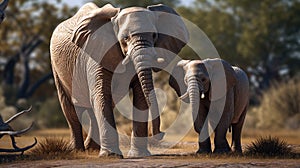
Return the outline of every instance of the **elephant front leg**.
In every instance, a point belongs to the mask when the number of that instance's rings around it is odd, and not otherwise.
[[[96,82],[93,86],[92,95],[92,101],[93,109],[98,124],[100,136],[100,151],[99,156],[102,157],[110,157],[110,156],[123,158],[122,154],[119,148],[119,139],[114,117],[112,106],[113,105],[112,101],[111,88],[111,75],[102,68],[101,71],[96,74]]]
[[[131,148],[129,152],[128,153],[128,157],[137,157],[150,156],[151,154],[148,149],[148,118],[149,112],[147,103],[145,99],[144,94],[140,85],[137,81],[133,86],[133,106],[134,104],[133,111],[133,128],[131,138]]]
[[[207,154],[212,152],[211,149],[210,135],[209,134],[208,129],[207,110],[204,105],[200,103],[199,106],[199,111],[197,115],[198,116],[193,116],[194,124],[194,129],[198,134],[198,140],[199,148],[196,152],[196,154]]]
[[[99,150],[100,148],[100,143],[99,136],[100,138],[99,131],[99,130],[96,118],[95,119],[95,115],[92,109],[90,108],[83,107],[77,106],[75,106],[75,109],[78,114],[82,114],[79,116],[83,116],[81,115],[85,113],[83,112],[87,112],[87,113],[89,117],[89,129],[87,133],[87,136],[84,142],[85,149]],[[82,124],[83,125],[85,124],[84,121],[80,121]],[[86,129],[85,132],[87,131]]]
[[[90,119],[89,126],[88,134],[86,138],[84,143],[85,147],[85,149],[100,150],[100,141],[99,137],[100,137],[98,125],[94,112],[92,109],[87,109],[88,114]]]

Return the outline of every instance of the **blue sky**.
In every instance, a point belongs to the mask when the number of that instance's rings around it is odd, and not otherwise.
[[[61,1],[71,6],[80,6],[89,1],[87,0],[63,0]],[[187,5],[188,5],[195,0],[180,0],[182,4]]]

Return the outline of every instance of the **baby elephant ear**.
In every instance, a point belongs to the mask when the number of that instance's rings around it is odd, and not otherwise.
[[[185,93],[187,92],[187,87],[184,81],[185,74],[184,69],[183,67],[191,61],[189,60],[182,60],[178,62],[176,66],[174,66],[174,67],[171,74],[170,75],[169,81],[169,85],[174,89],[179,97],[180,97]]]
[[[214,101],[224,97],[227,93],[227,91],[235,85],[237,80],[236,75],[231,65],[227,62],[221,59],[209,59],[202,61],[205,65],[209,75],[211,83],[210,98],[211,101]]]
[[[73,42],[82,49],[83,53],[86,54],[96,62],[101,64],[104,68],[112,72],[120,72],[125,71],[124,68],[126,67],[117,66],[123,61],[123,55],[117,39],[113,30],[113,27],[111,22],[111,18],[115,16],[119,13],[120,9],[108,4],[99,9],[94,3],[89,3],[82,7],[77,13],[81,18],[77,24],[77,26],[73,32],[72,38],[72,42]]]
[[[170,51],[176,54],[178,54],[181,50],[188,42],[189,38],[189,34],[185,24],[184,23],[181,17],[177,14],[175,10],[167,6],[160,4],[158,5],[148,6],[147,8],[152,11],[154,12],[158,19],[156,23],[156,26],[158,34],[158,38],[156,42],[155,43],[155,47],[157,47],[165,49]],[[157,53],[159,57],[163,57],[165,59],[165,63],[169,63],[174,59],[173,56],[168,56],[168,54],[161,53]]]

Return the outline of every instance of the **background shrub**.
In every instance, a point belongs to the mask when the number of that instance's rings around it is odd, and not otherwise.
[[[254,119],[253,121],[253,116],[256,116],[256,122],[255,126],[259,128],[281,128],[296,129],[300,128],[300,83],[299,79],[292,79],[286,82],[277,83],[273,84],[271,88],[265,92],[261,98],[261,102],[260,106],[252,108],[249,114],[249,119],[252,120],[248,125],[253,125]]]
[[[38,127],[45,128],[55,128],[68,127],[66,120],[62,111],[57,97],[54,96],[54,97],[49,98],[45,101],[41,103],[39,107],[38,106],[37,117]]]

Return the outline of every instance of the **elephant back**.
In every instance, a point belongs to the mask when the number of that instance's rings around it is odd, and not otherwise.
[[[80,50],[80,48],[72,42],[72,37],[74,32],[78,25],[84,17],[90,14],[92,10],[98,9],[98,8],[95,4],[91,3],[87,3],[79,9],[77,13],[75,15],[59,24],[55,29],[53,33],[51,38],[50,45],[51,58],[53,57],[65,55],[65,53],[68,53],[68,55],[72,55],[77,56]],[[70,51],[67,50],[70,49]]]
[[[94,3],[88,3],[81,7],[75,15],[59,24],[53,32],[50,43],[50,56],[52,67],[65,89],[70,94],[72,90],[72,82],[73,70],[76,63],[77,58],[81,55],[81,48],[72,42],[72,36],[75,29],[84,16],[88,15],[90,13],[87,11],[91,11],[98,8]]]

